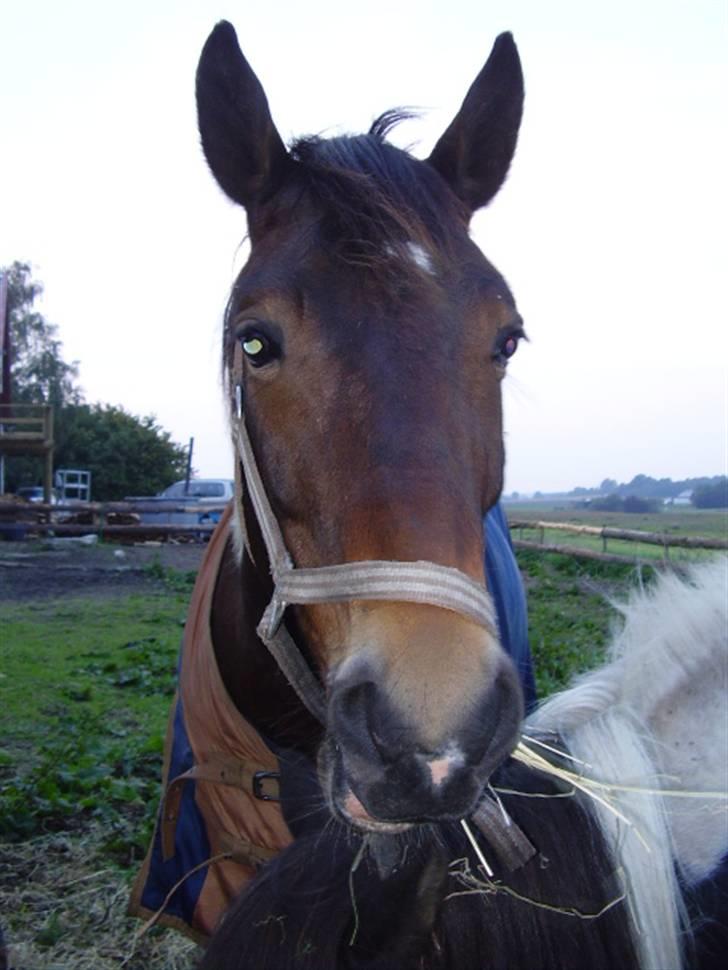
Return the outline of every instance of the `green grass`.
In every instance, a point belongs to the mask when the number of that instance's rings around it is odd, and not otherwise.
[[[598,512],[558,505],[519,503],[507,506],[509,520],[517,521],[542,521],[653,532],[671,537],[698,536],[705,538],[728,539],[728,513],[724,510],[698,510],[683,506],[656,513],[633,514]],[[567,546],[646,560],[661,560],[666,555],[662,546],[609,538],[606,543],[599,537],[549,529],[544,532],[543,540],[546,544]],[[668,554],[671,561],[682,562],[702,560],[716,554],[709,550],[680,548],[672,546]],[[541,542],[540,530],[526,528],[512,529],[512,538],[535,542]]]
[[[566,686],[575,675],[592,668],[602,662],[615,618],[615,612],[609,602],[609,597],[623,598],[636,579],[636,570],[631,566],[578,559],[574,557],[520,550],[516,554],[528,593],[529,634],[538,695],[541,699]],[[642,573],[643,580],[649,581],[653,572],[649,568]]]
[[[562,522],[600,527],[607,526],[615,528],[630,529],[674,535],[728,538],[728,510],[700,510],[688,506],[666,507],[663,511],[652,513],[599,512],[578,508],[567,503],[519,503],[507,503],[506,508],[509,520],[522,520]]]
[[[153,822],[159,790],[162,745],[170,702],[174,692],[176,662],[190,588],[186,577],[175,577],[166,593],[102,599],[63,599],[0,607],[0,695],[0,839],[24,839],[47,831],[79,829],[91,821],[101,821],[107,832],[105,849],[114,861],[124,866],[131,865],[144,853]]]

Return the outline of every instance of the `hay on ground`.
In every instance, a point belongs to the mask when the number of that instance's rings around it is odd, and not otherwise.
[[[0,843],[0,915],[9,951],[9,967],[13,970],[141,970],[194,970],[201,952],[193,943],[174,931],[155,928],[134,942],[141,923],[126,916],[130,877],[111,866],[99,851],[101,831],[91,831],[81,835],[58,833],[35,838],[25,843]]]

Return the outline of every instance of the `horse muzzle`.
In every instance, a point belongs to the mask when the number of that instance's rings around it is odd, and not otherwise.
[[[492,676],[483,678],[482,687],[470,691],[462,707],[440,722],[433,732],[429,708],[403,713],[387,689],[386,679],[381,679],[379,665],[359,655],[353,664],[346,664],[330,686],[327,735],[320,753],[319,768],[331,810],[356,827],[373,831],[398,831],[415,824],[459,819],[469,814],[479,801],[492,773],[505,761],[517,743],[523,715],[522,692],[512,662],[500,651]]]

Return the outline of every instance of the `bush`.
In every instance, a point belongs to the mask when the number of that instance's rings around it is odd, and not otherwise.
[[[695,489],[691,498],[692,504],[697,508],[705,509],[722,508],[728,508],[728,477],[724,476],[716,482],[700,486]]]

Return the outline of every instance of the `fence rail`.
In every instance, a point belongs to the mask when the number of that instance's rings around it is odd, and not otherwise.
[[[199,521],[200,517],[211,516],[224,510],[225,503],[186,504],[172,502],[161,507],[158,502],[106,502],[53,504],[0,501],[0,531],[33,535],[76,536],[92,534],[118,539],[166,539],[184,536],[206,538],[214,529],[214,521]],[[156,513],[161,516],[186,514],[199,517],[197,521],[187,523],[143,522],[139,517],[145,513]]]
[[[132,539],[144,537],[167,538],[188,535],[205,536],[213,531],[214,524],[206,522],[183,524],[134,521],[135,517],[150,513],[204,515],[223,512],[226,504],[165,504],[161,509],[158,502],[138,502],[118,501],[50,505],[41,503],[0,502],[0,526],[20,526],[29,534],[79,535],[95,533],[111,537]],[[669,559],[669,549],[674,548],[705,550],[728,550],[728,538],[683,536],[611,527],[599,527],[560,522],[513,519],[509,523],[513,538],[513,546],[518,549],[533,549],[607,561],[633,563],[639,555],[622,555],[608,552],[608,540],[637,543],[662,547],[664,559]],[[553,542],[547,532],[571,533],[603,540],[601,551],[590,548]],[[523,531],[538,531],[538,541],[523,539]]]
[[[4,488],[4,456],[33,455],[42,456],[44,467],[43,480],[44,496],[48,501],[52,494],[52,476],[54,441],[53,430],[53,408],[49,405],[0,404],[0,463],[0,490]]]
[[[728,550],[728,538],[681,536],[604,526],[600,527],[559,522],[513,519],[508,522],[512,533],[518,531],[518,538],[513,537],[514,548],[537,550],[613,562],[632,563],[641,558],[647,561],[656,561],[645,556],[640,557],[637,549],[634,555],[608,553],[608,540],[613,540],[661,547],[664,560],[669,560],[671,548],[698,550]],[[588,547],[561,544],[546,535],[557,531],[602,539],[602,551]],[[538,541],[523,539],[524,530],[538,531],[539,535]]]
[[[35,453],[43,453],[53,447],[53,408],[47,405],[12,405],[0,404],[0,453],[12,454]]]

